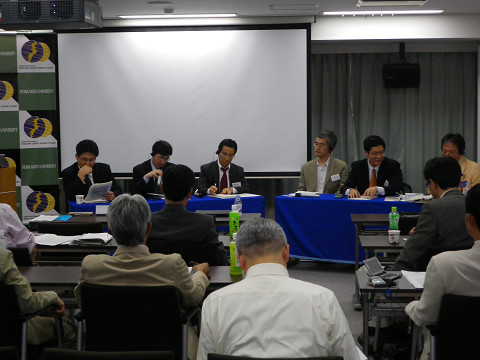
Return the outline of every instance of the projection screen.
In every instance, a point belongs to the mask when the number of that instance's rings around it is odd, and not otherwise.
[[[200,165],[216,159],[215,151],[219,142],[225,138],[232,138],[238,142],[238,153],[233,162],[244,167],[247,173],[273,173],[297,172],[307,159],[307,51],[308,33],[306,28],[242,30],[228,29],[208,30],[107,32],[85,33],[62,33],[58,35],[58,63],[61,157],[62,170],[74,161],[75,146],[78,141],[88,138],[96,141],[101,151],[96,161],[109,163],[115,174],[131,173],[133,166],[149,158],[152,144],[159,139],[167,140],[173,147],[172,162],[186,164],[198,173]]]

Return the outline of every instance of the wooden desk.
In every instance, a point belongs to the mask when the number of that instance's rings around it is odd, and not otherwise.
[[[360,292],[363,311],[363,337],[364,341],[363,352],[368,358],[368,322],[371,315],[384,316],[389,316],[397,313],[405,314],[404,309],[404,304],[408,303],[416,298],[420,297],[423,289],[414,288],[409,281],[402,277],[397,280],[397,285],[390,287],[382,287],[376,288],[371,285],[365,266],[356,271],[356,283]],[[390,295],[382,300],[378,296],[385,294],[388,289]],[[388,307],[379,308],[375,305],[381,303]],[[416,334],[412,334],[412,339],[416,339]],[[396,271],[391,271],[391,273],[401,273]],[[388,304],[393,305],[389,308]],[[415,347],[412,344],[412,349]]]

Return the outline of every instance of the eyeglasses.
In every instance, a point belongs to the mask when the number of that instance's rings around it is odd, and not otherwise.
[[[386,154],[385,153],[384,151],[381,151],[377,152],[371,152],[368,154],[374,157],[382,157]]]
[[[229,154],[222,152],[221,151],[219,155],[223,157],[224,158],[228,158],[232,159],[236,156],[233,154]]]
[[[323,143],[319,143],[315,142],[313,145],[315,146],[313,147],[318,147],[323,148],[327,146],[327,145]]]
[[[168,162],[170,158],[170,156],[163,156],[159,154],[155,155],[155,157],[159,160],[164,162]]]
[[[80,157],[80,159],[79,157],[80,161],[87,163],[94,163],[96,160],[96,158],[92,158]]]
[[[446,151],[442,151],[443,156],[449,156],[447,155],[453,156],[457,154],[459,154],[459,152],[455,150],[449,150],[451,151],[444,150]]]

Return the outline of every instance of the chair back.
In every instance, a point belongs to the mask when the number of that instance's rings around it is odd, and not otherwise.
[[[38,222],[38,233],[48,233],[52,234],[70,236],[77,235],[81,235],[85,233],[99,233],[103,232],[103,228],[101,223],[97,222],[74,223],[66,222]]]
[[[419,217],[419,213],[400,213],[399,221],[398,225],[400,232],[401,235],[408,235],[410,231],[413,227],[416,227]]]
[[[209,353],[208,356],[208,360],[290,360],[293,358],[258,358],[243,356],[237,356],[225,355],[221,354]],[[301,360],[299,359],[306,360],[343,360],[343,356],[326,356],[324,357],[313,357],[297,358],[297,360]]]
[[[223,264],[217,264],[215,258],[215,245],[207,243],[193,244],[180,244],[165,242],[160,242],[149,238],[146,243],[151,253],[157,253],[168,254],[177,253],[181,255],[188,267],[191,261],[199,263],[207,262],[211,265],[225,265]]]
[[[436,355],[437,359],[471,359],[478,358],[480,351],[480,320],[480,297],[473,297],[448,294],[443,295],[436,330]]]
[[[85,349],[95,351],[149,351],[158,350],[174,352],[176,358],[180,359],[182,350],[182,311],[176,287],[172,285],[150,287],[142,286],[103,286],[88,284],[81,284],[81,290],[82,316],[85,320],[86,328],[86,336]]]
[[[28,248],[24,247],[9,247],[8,250],[11,251],[14,259],[15,264],[18,266],[33,266],[33,262]]]
[[[20,350],[22,327],[21,328],[22,321],[21,313],[18,304],[16,293],[13,285],[7,285],[0,282],[0,346],[15,346]]]
[[[45,348],[43,360],[66,360],[64,359],[73,360],[174,360],[174,354],[170,351],[137,351],[115,352],[78,351],[69,349]]]

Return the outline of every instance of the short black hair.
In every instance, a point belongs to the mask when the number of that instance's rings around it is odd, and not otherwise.
[[[465,141],[464,137],[460,134],[458,133],[454,134],[452,133],[448,133],[442,138],[441,143],[441,149],[445,143],[451,143],[457,146],[459,154],[464,156],[465,150]]]
[[[430,179],[440,186],[441,189],[445,189],[459,186],[462,173],[459,163],[453,158],[449,157],[436,157],[428,160],[424,168],[424,177],[427,181]]]
[[[318,133],[317,138],[324,139],[328,140],[327,141],[328,147],[330,152],[332,152],[334,149],[336,145],[337,141],[337,137],[333,131],[329,130],[323,130]]]
[[[99,150],[97,145],[94,141],[89,139],[87,139],[80,141],[76,146],[76,153],[79,157],[82,154],[86,153],[90,153],[96,156],[96,158],[99,154]]]
[[[181,164],[171,166],[167,167],[163,172],[162,181],[163,187],[163,191],[165,195],[166,199],[176,202],[180,201],[186,198],[190,190],[193,188],[195,179],[194,172],[190,168],[186,166]]]
[[[222,150],[223,147],[226,146],[234,149],[236,155],[237,149],[237,144],[234,140],[230,139],[223,139],[218,146],[218,149],[216,153],[219,154]]]
[[[165,156],[169,156],[172,155],[173,151],[172,147],[168,142],[163,140],[158,140],[160,141],[157,141],[153,144],[152,149],[151,155],[152,157],[156,155],[156,154],[160,154]]]
[[[467,192],[466,199],[466,213],[471,214],[474,218],[478,228],[480,229],[480,184],[478,184],[474,186]]]
[[[379,136],[375,135],[371,135],[366,138],[365,139],[363,143],[364,149],[366,152],[370,152],[370,151],[372,147],[376,147],[381,145],[385,148],[383,149],[386,150],[386,146],[385,141]]]

